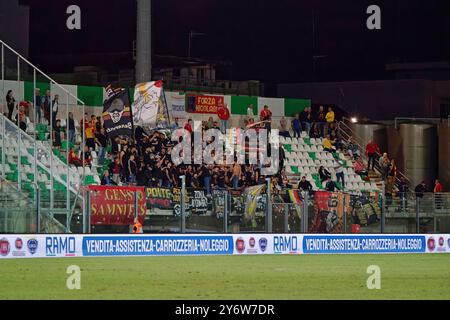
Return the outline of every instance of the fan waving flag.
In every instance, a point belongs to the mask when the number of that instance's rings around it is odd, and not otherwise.
[[[133,107],[132,105],[133,121],[134,125],[137,125],[148,128],[152,128],[164,126],[164,124],[169,119],[166,119],[167,112],[163,112],[165,107],[161,98],[163,89],[163,83],[161,79],[157,81],[147,82],[136,85],[135,90]]]
[[[130,104],[128,92],[127,90],[121,90],[110,97],[106,100],[104,104],[103,115],[104,125],[106,132],[110,138],[120,135],[127,136],[131,136],[133,128]]]

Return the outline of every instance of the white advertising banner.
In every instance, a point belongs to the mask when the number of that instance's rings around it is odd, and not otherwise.
[[[181,119],[179,120],[187,119],[186,113],[185,110],[185,94],[182,94],[178,92],[173,92],[165,91],[165,96],[169,112],[172,116],[172,121],[176,118]]]
[[[349,234],[344,235],[314,234],[307,235],[299,234],[256,234],[175,234],[169,235],[119,234],[79,235],[64,234],[32,235],[0,235],[0,259],[15,258],[78,257],[99,256],[124,256],[207,255],[309,254],[389,254],[422,253],[450,253],[450,235],[444,234],[435,234],[431,235],[421,234],[375,234],[371,235]]]

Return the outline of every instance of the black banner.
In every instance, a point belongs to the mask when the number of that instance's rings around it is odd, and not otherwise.
[[[103,116],[105,130],[109,137],[114,137],[120,135],[127,136],[131,136],[133,128],[131,110],[129,96],[127,90],[122,90],[106,100],[104,103]]]

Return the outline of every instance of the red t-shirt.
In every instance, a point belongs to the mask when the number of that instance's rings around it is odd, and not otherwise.
[[[435,185],[435,189],[434,192],[437,193],[442,193],[442,184],[439,183]]]
[[[369,143],[366,147],[366,152],[367,154],[379,152],[379,148],[378,144],[374,143],[370,144]]]
[[[229,108],[223,107],[225,106],[220,106],[217,111],[219,119],[227,121],[230,117],[230,113],[228,109]]]
[[[190,133],[192,133],[193,129],[192,131],[192,126],[188,123],[186,123],[184,127],[184,129],[188,131]]]
[[[260,114],[260,115],[262,118],[262,120],[270,120],[270,119],[272,115],[271,111],[268,109],[263,109]]]

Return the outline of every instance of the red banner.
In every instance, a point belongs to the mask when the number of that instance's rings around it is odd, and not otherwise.
[[[196,95],[187,95],[186,98],[187,99],[186,108],[187,112],[192,113],[200,113],[213,114],[217,114],[217,110],[219,106],[224,106],[224,96]]]
[[[350,203],[350,196],[335,192],[317,191],[314,196],[315,200],[314,217],[311,232],[326,233],[341,233],[343,229],[344,201],[348,206]]]
[[[134,223],[135,203],[134,196],[136,191],[138,199],[138,213],[139,221],[143,224],[147,208],[146,207],[146,202],[145,187],[132,187],[126,186],[119,187],[103,186],[89,185],[90,197],[90,203],[91,225],[131,225]]]

